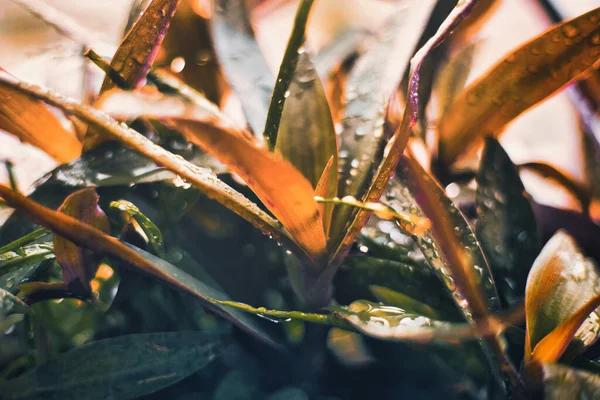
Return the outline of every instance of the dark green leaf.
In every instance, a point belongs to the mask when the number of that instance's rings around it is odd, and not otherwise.
[[[273,149],[276,145],[280,122],[286,100],[289,95],[290,84],[292,83],[300,55],[305,51],[303,47],[305,39],[305,32],[309,16],[314,0],[300,0],[296,14],[291,34],[283,57],[270,103],[264,130],[264,139],[270,149]]]
[[[122,336],[91,343],[67,352],[48,362],[1,386],[4,399],[55,399],[66,400],[71,399],[86,400],[114,398],[123,399],[133,399],[169,386],[205,367],[221,353],[221,342],[217,335],[198,332],[168,332]]]
[[[212,21],[214,42],[220,62],[230,84],[240,100],[250,127],[258,138],[261,138],[267,117],[268,107],[273,89],[275,80],[264,58],[256,41],[248,13],[243,0],[217,0]]]
[[[516,168],[500,144],[494,138],[488,138],[477,177],[478,188],[476,200],[478,215],[476,230],[480,244],[486,256],[500,293],[506,305],[512,306],[523,299],[528,272],[541,247],[535,217]]]
[[[51,242],[44,244],[37,244],[21,247],[15,251],[11,251],[0,255],[0,288],[4,289],[14,294],[18,292],[17,286],[27,282],[33,279],[49,266],[55,257],[53,251]]]

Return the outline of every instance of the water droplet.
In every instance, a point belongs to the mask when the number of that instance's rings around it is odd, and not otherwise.
[[[172,60],[172,61],[170,65],[170,68],[173,73],[178,73],[182,72],[186,65],[186,60],[182,57],[177,57]]]
[[[574,26],[570,24],[567,24],[562,27],[562,32],[564,35],[566,37],[571,39],[575,37],[579,34],[579,30]]]
[[[288,90],[284,93],[284,97],[287,98],[290,96],[291,92]]]

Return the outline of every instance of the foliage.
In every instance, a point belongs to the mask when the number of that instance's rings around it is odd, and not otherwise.
[[[0,394],[6,399],[61,398],[148,398],[275,399],[432,398],[584,398],[599,391],[596,342],[600,332],[600,287],[596,260],[583,236],[597,243],[598,227],[593,214],[597,176],[584,186],[550,164],[534,163],[516,166],[497,139],[509,122],[570,83],[596,73],[600,63],[600,8],[559,24],[507,54],[503,60],[463,90],[476,43],[463,40],[494,2],[460,0],[447,7],[440,1],[401,0],[376,34],[348,30],[316,52],[307,41],[315,1],[300,0],[278,73],[270,71],[253,29],[252,11],[243,0],[214,0],[214,10],[201,1],[154,0],[130,22],[131,28],[109,62],[93,50],[94,37],[55,10],[32,0],[15,0],[84,46],[83,54],[106,74],[92,105],[21,80],[0,69],[0,129],[40,148],[63,164],[38,182],[29,197],[18,192],[13,178],[10,187],[0,183],[0,200],[15,211],[0,229]],[[192,53],[197,43],[180,28],[189,17],[211,38],[210,58],[220,62],[226,83],[217,72],[204,80],[161,67],[177,42]],[[565,212],[547,207],[544,214],[527,193],[519,173],[525,169],[542,173],[573,193],[582,203],[575,229],[550,216]],[[431,108],[440,113],[434,150],[420,134]],[[474,157],[469,148],[483,145],[483,153],[467,172],[454,162]],[[239,115],[224,106],[233,96],[239,100]],[[457,47],[456,58],[432,62]],[[587,138],[590,155],[599,143]]]

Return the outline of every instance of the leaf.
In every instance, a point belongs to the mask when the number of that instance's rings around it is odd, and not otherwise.
[[[260,50],[253,31],[248,12],[242,0],[217,0],[215,4],[212,25],[214,43],[220,63],[231,86],[242,103],[243,110],[250,127],[255,134],[257,138],[261,138],[266,121],[270,99],[274,84],[274,78]]]
[[[402,293],[381,286],[371,285],[370,289],[375,296],[381,303],[400,308],[410,313],[433,319],[439,319],[439,314],[433,309],[427,305],[416,300]]]
[[[14,294],[19,291],[18,286],[35,278],[52,263],[55,258],[51,244],[33,244],[0,255],[0,288],[4,289]]]
[[[477,81],[470,85],[449,109],[439,126],[440,138],[440,159],[448,164],[455,160],[468,146],[483,136],[500,134],[501,129],[509,122],[534,105],[550,96],[570,82],[584,76],[586,72],[599,66],[600,52],[600,7],[585,14],[556,26],[513,51]]]
[[[458,3],[435,33],[415,55],[411,60],[411,68],[409,76],[408,92],[407,97],[408,99],[401,122],[397,127],[393,120],[394,103],[389,102],[385,112],[384,121],[389,122],[388,130],[394,131],[384,150],[382,160],[364,198],[364,202],[375,202],[380,198],[395,169],[408,141],[412,127],[416,124],[419,110],[419,73],[424,61],[431,51],[448,37],[451,33],[468,15],[472,8],[477,2],[476,0],[463,0]],[[336,267],[347,252],[369,217],[370,213],[365,211],[359,211],[356,215],[347,229],[340,244],[331,259],[332,268]],[[417,8],[422,8],[421,2]],[[386,54],[384,58],[390,56]]]
[[[34,311],[25,303],[17,297],[12,294],[4,289],[0,289],[0,320],[9,315],[10,314],[20,313],[21,314],[28,314]]]
[[[124,200],[119,200],[110,202],[110,207],[117,209],[135,220],[140,226],[156,255],[164,259],[164,246],[162,233],[158,227],[147,217],[131,202]]]
[[[436,96],[438,105],[438,115],[440,118],[445,114],[452,103],[464,89],[466,83],[470,72],[473,59],[478,50],[483,45],[481,40],[468,44],[451,58],[440,70],[438,74],[435,78],[434,86],[433,90]]]
[[[81,152],[81,145],[74,134],[65,129],[57,117],[40,101],[32,98],[10,87],[2,86],[0,90],[0,97],[3,101],[0,105],[0,129],[13,135],[21,140],[39,148],[61,163],[68,162],[78,157]],[[5,79],[10,80],[14,79],[0,67],[0,76]]]
[[[129,88],[135,89],[142,85],[157,55],[158,51],[174,15],[180,0],[153,0],[133,26],[119,46],[112,59],[110,66],[124,78],[125,82]],[[97,146],[104,139],[97,133],[88,129],[84,142],[84,153]],[[116,86],[110,77],[106,76],[99,93],[103,93]]]
[[[131,399],[151,393],[180,381],[210,364],[222,352],[222,344],[217,335],[200,332],[166,332],[129,335],[106,339],[81,346],[61,355],[13,380],[3,383],[2,390],[5,399],[33,399],[38,398],[67,400],[72,399],[86,400],[112,398]]]
[[[102,258],[88,250],[79,247],[74,243],[59,235],[54,235],[54,251],[56,259],[63,271],[63,281],[72,292],[84,296],[91,296],[92,291],[89,283],[94,277]],[[86,188],[78,191],[68,196],[57,211],[63,213],[95,228],[105,233],[109,233],[110,228],[108,220],[105,214],[98,206],[99,198],[94,188]]]
[[[527,282],[525,302],[526,312],[526,324],[527,328],[525,362],[531,361],[531,353],[541,341],[545,337],[566,321],[585,304],[600,292],[597,283],[600,278],[596,267],[592,261],[585,258],[578,248],[574,240],[566,233],[559,231],[546,244],[532,266]],[[592,313],[578,332],[575,340],[567,351],[570,354],[575,354],[595,341],[600,331],[600,318]]]
[[[477,176],[477,190],[476,199],[478,219],[476,227],[477,237],[489,263],[493,275],[504,304],[511,306],[521,301],[525,293],[525,285],[528,273],[541,247],[535,216],[516,168],[500,144],[493,138],[488,137]]]
[[[116,239],[89,225],[84,224],[69,216],[52,210],[37,203],[11,190],[4,185],[0,185],[0,196],[8,203],[34,218],[40,224],[80,246],[96,252],[109,255],[125,262],[124,266],[153,277],[177,290],[187,293],[199,300],[207,308],[238,326],[243,330],[272,345],[277,346],[272,340],[251,327],[251,322],[244,321],[214,302],[212,295],[218,298],[218,292],[180,270],[142,250],[124,244]]]
[[[384,141],[390,133],[384,125],[385,110],[397,89],[406,71],[410,59],[436,2],[411,0],[401,2],[397,10],[384,27],[384,31],[379,40],[372,49],[359,58],[349,74],[346,85],[346,101],[340,136],[340,157],[339,164],[340,170],[338,196],[343,197],[348,195],[364,201],[378,201],[378,195],[363,200],[374,170],[382,156]],[[337,207],[334,213],[332,232],[332,240],[337,246],[345,235],[349,237],[344,244],[344,250],[354,238],[348,236],[347,224],[355,211],[347,207]],[[359,212],[359,215],[369,215],[369,213]],[[361,229],[355,226],[356,232]],[[338,257],[342,255],[338,249]]]
[[[269,106],[267,117],[264,130],[264,139],[269,149],[275,148],[281,120],[286,100],[297,66],[301,54],[305,51],[303,47],[305,39],[305,32],[309,16],[314,0],[300,0],[296,13],[292,30],[281,64]]]
[[[315,193],[315,197],[328,198],[335,197],[337,193],[337,162],[335,165],[333,161],[337,161],[337,157],[332,155],[325,167],[316,185],[314,193]],[[326,237],[329,237],[329,234],[334,205],[329,203],[319,203],[318,208],[320,215],[322,215],[324,229]]]
[[[506,327],[517,322],[521,314],[507,315],[502,318],[488,317],[475,325],[443,322],[407,312],[400,308],[383,305],[362,300],[357,300],[347,307],[337,307],[333,309],[334,314],[339,318],[347,322],[360,332],[383,340],[407,341],[419,343],[428,343],[434,341],[453,343],[501,334]]]
[[[207,195],[239,215],[261,230],[280,240],[283,244],[300,257],[303,253],[297,246],[282,233],[278,223],[245,197],[224,183],[211,173],[194,165],[156,145],[139,133],[123,124],[119,123],[98,110],[80,104],[76,101],[62,96],[34,85],[9,81],[4,79],[0,75],[0,88],[7,86],[40,99],[61,109],[96,127],[109,137],[122,143],[187,180]]]
[[[303,174],[315,188],[330,159],[333,157],[333,166],[329,175],[328,188],[337,185],[337,140],[329,107],[322,84],[306,52],[299,55],[294,75],[289,87],[287,99],[283,111],[280,122],[275,152],[279,153]]]
[[[191,141],[199,146],[230,167],[231,170],[240,176],[257,195],[269,210],[276,216],[299,246],[318,264],[324,261],[326,243],[321,216],[318,211],[311,184],[291,164],[265,149],[259,147],[238,132],[233,130],[182,118],[171,118],[170,122]]]
[[[400,183],[390,184],[386,196],[392,207],[403,212],[415,213],[415,205],[419,206],[416,214],[426,216],[431,220],[431,228],[421,236],[413,237],[423,254],[438,276],[452,294],[456,303],[468,321],[485,315],[489,312],[499,312],[500,304],[494,281],[484,256],[474,235],[464,217],[433,178],[413,160],[407,157],[403,157],[398,168],[398,178]]]
[[[558,364],[546,363],[542,365],[543,375],[543,385],[544,399],[548,400],[577,399],[592,399],[598,396],[600,392],[600,377],[596,374],[560,365]]]

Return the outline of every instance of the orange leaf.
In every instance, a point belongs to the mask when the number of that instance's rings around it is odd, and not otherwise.
[[[331,156],[324,169],[314,191],[315,196],[326,198],[332,198],[336,196],[337,192],[337,174],[335,170],[338,166],[333,164],[337,160],[335,156]],[[323,215],[323,225],[326,236],[328,236],[333,210],[333,204],[319,203],[318,207],[320,215]]]
[[[240,176],[257,195],[265,205],[277,218],[289,232],[292,237],[317,263],[322,262],[326,251],[326,241],[322,220],[314,197],[312,185],[303,175],[288,162],[265,149],[259,147],[239,132],[232,129],[181,118],[173,118],[168,120],[191,141],[199,146],[225,164],[234,172]]]
[[[576,18],[565,22],[551,29],[513,51],[482,77],[470,86],[452,105],[440,123],[440,158],[447,163],[451,163],[475,140],[486,135],[497,135],[504,126],[529,108],[548,97],[570,82],[581,77],[589,70],[599,65],[600,57],[600,7]]]
[[[91,295],[91,289],[89,283],[94,277],[101,259],[98,255],[85,249],[78,247],[76,244],[61,236],[54,235],[54,250],[57,261],[63,269],[63,281],[71,287],[72,286],[85,291],[87,295]],[[93,187],[80,190],[68,196],[58,210],[59,211],[95,228],[100,230],[105,233],[109,233],[109,225],[108,220],[105,214],[98,206],[98,202],[99,198]],[[71,291],[75,291],[74,287]]]
[[[68,162],[80,156],[82,145],[72,133],[65,129],[57,117],[43,103],[9,87],[2,86],[0,90],[0,129],[14,135],[22,141],[36,146],[61,163]],[[0,75],[9,79],[14,79],[7,72],[0,68]]]

